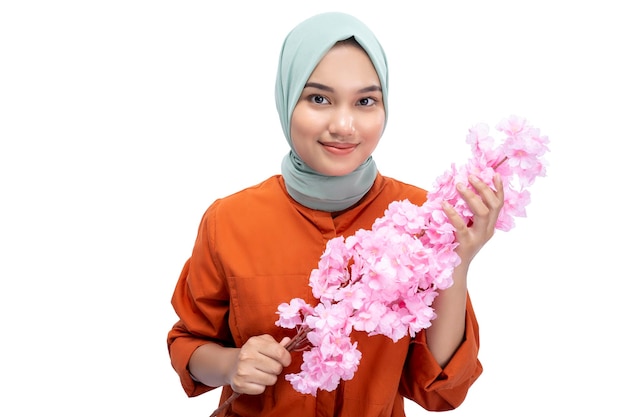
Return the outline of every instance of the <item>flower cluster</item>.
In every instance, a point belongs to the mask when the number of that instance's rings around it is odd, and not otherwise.
[[[285,375],[298,392],[315,395],[318,389],[333,391],[341,380],[350,380],[358,369],[361,353],[350,339],[351,330],[366,332],[370,335],[382,334],[396,341],[408,335],[412,337],[422,329],[429,327],[436,314],[431,306],[439,291],[452,286],[452,271],[461,262],[456,252],[455,229],[442,209],[442,202],[448,202],[468,223],[472,218],[472,212],[456,190],[456,183],[462,183],[471,188],[468,178],[475,176],[495,189],[494,176],[499,173],[505,189],[504,203],[495,228],[506,232],[514,227],[514,218],[526,215],[525,208],[530,201],[528,188],[538,176],[544,176],[546,166],[543,156],[548,150],[548,139],[521,117],[512,116],[500,122],[495,129],[506,136],[498,147],[486,124],[479,124],[468,130],[467,141],[471,148],[472,156],[464,166],[454,165],[437,179],[424,204],[420,207],[407,200],[391,202],[381,218],[376,219],[370,230],[361,230],[346,238],[340,236],[329,241],[316,269],[310,274],[310,286],[319,303],[313,307],[298,297],[278,306],[277,326],[299,329],[299,334],[305,333],[310,348],[303,352],[303,362],[300,373]]]

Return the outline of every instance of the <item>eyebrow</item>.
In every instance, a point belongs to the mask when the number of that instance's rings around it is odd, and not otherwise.
[[[311,82],[305,84],[304,88],[316,88],[321,90],[330,92],[334,92],[334,88],[319,83]],[[361,89],[356,92],[359,93],[364,93],[378,91],[382,91],[381,87],[377,85],[373,85]]]

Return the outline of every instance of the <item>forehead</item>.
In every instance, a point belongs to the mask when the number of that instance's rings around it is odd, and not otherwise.
[[[346,81],[352,79],[357,82],[365,82],[380,85],[380,81],[377,72],[368,55],[358,44],[342,42],[334,45],[321,59],[310,75],[309,80],[323,78],[330,80]]]

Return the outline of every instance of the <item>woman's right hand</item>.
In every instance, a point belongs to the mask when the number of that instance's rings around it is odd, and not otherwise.
[[[267,386],[274,385],[285,367],[289,366],[291,362],[291,353],[284,347],[291,339],[285,338],[279,343],[271,335],[263,335],[251,337],[238,351],[234,358],[234,362],[231,367],[229,378],[231,388],[238,393],[255,395],[264,392]]]

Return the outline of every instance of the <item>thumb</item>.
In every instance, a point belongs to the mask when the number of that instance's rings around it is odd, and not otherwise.
[[[289,343],[292,339],[288,337],[284,337],[279,343],[281,346],[286,347],[287,347]]]

